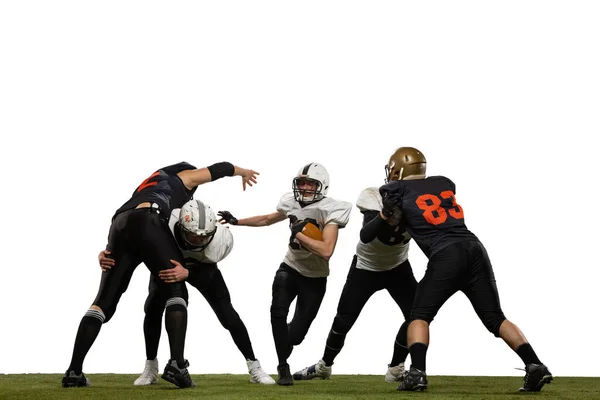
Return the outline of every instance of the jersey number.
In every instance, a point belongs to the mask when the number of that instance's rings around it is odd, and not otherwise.
[[[151,179],[159,175],[160,173],[160,171],[158,171],[154,173],[140,184],[136,191],[139,192],[148,187],[154,186],[157,185],[158,182],[150,182]]]
[[[448,214],[455,219],[463,219],[464,217],[463,210],[461,206],[457,204],[454,194],[451,190],[446,190],[448,191],[441,192],[439,196],[431,194],[425,194],[418,197],[415,204],[422,210],[424,210],[423,215],[424,217],[430,224],[437,225],[444,223],[448,218]],[[448,208],[441,207],[442,199],[452,199],[452,206]]]

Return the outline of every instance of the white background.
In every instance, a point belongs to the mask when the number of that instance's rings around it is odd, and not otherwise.
[[[465,211],[467,226],[483,241],[492,259],[505,315],[520,326],[541,358],[557,376],[600,376],[597,324],[598,290],[598,147],[592,144],[599,132],[600,88],[599,5],[592,1],[502,1],[357,2],[349,1],[274,1],[164,2],[150,1],[12,1],[0,5],[1,234],[2,274],[0,281],[0,373],[62,372],[68,367],[78,323],[95,296],[101,274],[95,256],[105,245],[111,216],[138,184],[159,167],[185,160],[200,167],[224,160],[260,171],[260,184],[242,193],[240,178],[228,178],[198,188],[197,197],[240,218],[272,212],[300,167],[313,160],[324,164],[331,175],[330,197],[354,202],[362,188],[383,184],[385,162],[398,146],[415,146],[428,158],[428,173],[448,175],[457,185],[457,199]],[[234,305],[247,326],[258,358],[269,373],[277,373],[269,316],[272,278],[286,251],[289,232],[286,222],[264,228],[233,227],[235,250],[221,265]],[[427,368],[430,375],[522,375],[520,359],[501,341],[486,331],[461,293],[445,304],[432,326]],[[84,365],[84,372],[138,373],[145,360],[142,326],[148,271],[140,265],[112,321],[103,328]],[[385,374],[402,315],[386,292],[377,293],[365,307],[332,370],[338,374]],[[245,361],[200,294],[191,289],[186,353],[193,373],[246,373]],[[323,305],[307,337],[289,359],[293,372],[320,359],[358,237],[362,216],[354,207],[349,226],[340,232]],[[416,245],[409,252],[417,280],[423,276],[426,261]],[[162,366],[169,356],[165,333],[158,355]]]

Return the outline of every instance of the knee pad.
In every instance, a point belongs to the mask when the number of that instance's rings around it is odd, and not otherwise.
[[[502,324],[506,319],[504,315],[500,314],[492,317],[490,317],[483,321],[484,324],[487,329],[496,337],[500,337],[499,333],[500,327]]]
[[[284,307],[279,307],[271,306],[270,311],[271,316],[271,320],[276,319],[282,319],[286,320],[287,318],[288,309],[287,311]]]

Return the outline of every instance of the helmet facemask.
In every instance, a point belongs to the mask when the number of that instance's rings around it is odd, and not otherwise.
[[[183,225],[179,223],[178,225],[180,229],[180,237],[183,242],[183,246],[186,250],[201,251],[205,249],[210,243],[214,237],[216,229],[212,231],[200,234],[187,230]]]
[[[303,204],[310,204],[320,200],[324,197],[322,193],[322,183],[318,180],[306,177],[307,176],[300,176],[293,179],[293,191],[295,200]],[[301,186],[305,186],[307,183],[313,187],[312,189],[305,188],[301,188]]]

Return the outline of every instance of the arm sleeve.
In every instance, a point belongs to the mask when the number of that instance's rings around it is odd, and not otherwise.
[[[378,211],[373,210],[369,210],[362,213],[364,214],[363,221],[363,226],[360,232],[360,238],[361,242],[365,243],[369,243],[377,237],[377,234],[385,222],[381,217]]]

